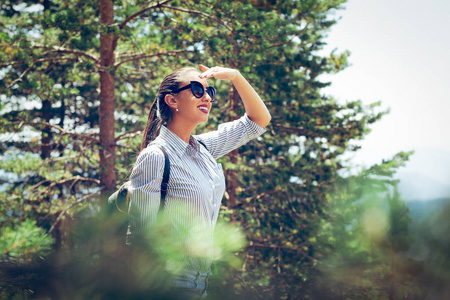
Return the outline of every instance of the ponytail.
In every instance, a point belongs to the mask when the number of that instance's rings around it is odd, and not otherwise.
[[[143,138],[140,151],[143,151],[151,141],[153,141],[159,134],[162,123],[160,118],[157,115],[157,109],[158,111],[157,104],[157,98],[156,98],[151,107],[148,116],[146,127],[143,134]]]

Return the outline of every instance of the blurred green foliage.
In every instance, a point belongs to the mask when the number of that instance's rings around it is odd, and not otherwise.
[[[350,176],[339,183],[326,208],[329,213],[330,219],[320,221],[317,228],[321,247],[326,246],[325,251],[318,264],[318,270],[320,274],[318,283],[325,287],[315,298],[334,298],[338,295],[342,295],[347,299],[420,299],[424,297],[424,289],[419,288],[419,278],[409,271],[420,268],[420,264],[407,255],[412,237],[407,228],[410,222],[409,209],[401,199],[397,190],[397,183],[392,177],[392,172],[376,172],[388,166],[393,171],[404,163],[411,153],[398,154],[394,159],[385,162],[381,165],[375,165],[355,176]]]
[[[422,285],[428,287],[430,293],[430,297],[435,297],[438,299],[444,299],[450,297],[450,255],[450,238],[449,234],[450,226],[450,220],[448,217],[450,210],[450,199],[437,199],[434,201],[417,201],[410,204],[412,219],[410,230],[414,235],[409,252],[410,256],[423,264],[423,270],[420,275]]]
[[[74,226],[66,237],[64,247],[51,251],[52,240],[50,236],[44,237],[45,231],[35,226],[34,222],[27,221],[19,228],[6,228],[2,230],[0,254],[2,268],[0,272],[0,295],[4,300],[11,297],[22,298],[35,297],[57,299],[134,299],[147,298],[150,294],[152,299],[175,299],[170,293],[172,274],[179,274],[182,270],[178,258],[187,251],[179,238],[179,234],[172,231],[170,219],[164,214],[158,215],[158,222],[149,228],[136,245],[130,246],[125,245],[122,216],[98,214],[92,218],[90,208],[76,214],[80,221]],[[241,263],[234,253],[241,250],[245,244],[245,237],[238,227],[227,224],[219,223],[214,238],[215,242],[214,250],[217,255],[217,261],[224,267],[238,267]],[[205,245],[197,242],[193,252],[200,256],[205,255]],[[198,238],[196,225],[182,235]],[[221,278],[220,272],[216,277]]]
[[[48,255],[52,248],[53,240],[51,236],[46,236],[44,229],[37,227],[35,221],[28,219],[18,225],[14,226],[5,226],[0,229],[0,262],[5,262],[14,261],[22,263],[29,262],[38,257]]]

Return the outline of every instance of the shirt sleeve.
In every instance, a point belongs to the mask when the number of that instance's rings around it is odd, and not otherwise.
[[[164,168],[165,158],[161,150],[157,147],[148,147],[139,155],[130,176],[131,183],[130,194],[129,219],[129,228],[128,235],[134,236],[142,234],[149,225],[155,223],[160,204],[161,198],[160,192]]]
[[[246,114],[237,120],[219,125],[218,130],[209,132],[194,137],[203,142],[212,156],[216,159],[247,143],[248,142],[264,133],[266,129],[253,122]]]

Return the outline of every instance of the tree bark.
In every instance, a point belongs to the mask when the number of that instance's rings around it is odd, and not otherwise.
[[[237,170],[227,170],[227,192],[229,196],[228,203],[229,207],[236,207],[236,200],[237,178]],[[239,100],[239,94],[233,86],[230,96],[230,105],[231,111],[237,113],[237,109]],[[236,164],[238,160],[238,148],[229,153],[230,161],[232,164]],[[230,116],[230,121],[232,121]]]
[[[40,155],[43,160],[49,157],[52,149],[51,143],[52,141],[52,132],[50,126],[45,126],[42,131],[41,138],[41,144]],[[50,123],[52,115],[52,105],[51,100],[47,99],[42,102],[42,118],[46,123]],[[48,10],[50,6],[49,0],[44,0],[43,3],[45,13]]]
[[[102,26],[102,31],[100,39],[100,102],[99,113],[100,135],[100,142],[101,146],[100,153],[100,181],[101,187],[104,187],[104,191],[107,192],[115,188],[116,184],[115,167],[115,149],[114,128],[115,94],[114,96],[115,84],[115,79],[113,74],[114,54],[116,41],[113,34],[107,32],[107,26],[114,23],[114,13],[113,2],[110,0],[100,0],[100,22]]]
[[[41,142],[41,153],[40,155],[42,159],[45,159],[49,157],[52,149],[52,144],[51,146],[52,138],[52,134],[51,127],[49,126],[45,126],[42,131]],[[51,102],[49,99],[43,101],[42,106],[42,117],[46,123],[49,123],[52,116],[51,109],[52,109]]]

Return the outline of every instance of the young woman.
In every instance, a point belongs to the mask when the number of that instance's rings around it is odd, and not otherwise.
[[[265,105],[253,88],[237,70],[220,67],[209,68],[199,64],[202,74],[192,67],[177,70],[165,77],[160,86],[156,98],[149,113],[140,153],[131,174],[130,205],[129,209],[130,223],[128,234],[128,242],[133,244],[150,224],[155,223],[161,197],[160,191],[165,161],[161,146],[167,152],[170,162],[170,176],[165,204],[163,212],[169,218],[173,231],[178,233],[180,243],[185,251],[178,259],[184,270],[181,274],[174,276],[175,291],[184,299],[202,297],[206,296],[207,282],[213,257],[212,248],[212,237],[225,187],[225,180],[221,166],[215,160],[264,133],[266,127],[271,120],[271,116]],[[239,93],[245,108],[246,114],[237,120],[219,125],[218,130],[195,136],[191,134],[198,124],[207,121],[212,105],[216,100],[215,89],[207,84],[207,78],[215,78],[221,80],[230,80]],[[192,232],[197,233],[202,237],[192,238]],[[202,250],[199,256],[199,243],[202,243]]]

